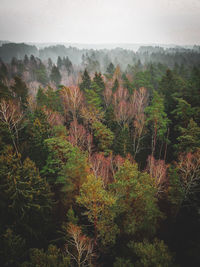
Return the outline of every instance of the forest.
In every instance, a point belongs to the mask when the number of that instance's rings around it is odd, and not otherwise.
[[[200,105],[200,46],[189,47],[180,47],[142,46],[136,51],[121,48],[109,49],[81,49],[59,45],[38,48],[34,45],[9,43],[3,43],[0,48],[0,266],[45,267],[87,266],[100,267],[161,267],[200,266]]]

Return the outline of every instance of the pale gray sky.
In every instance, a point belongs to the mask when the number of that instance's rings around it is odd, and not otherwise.
[[[8,40],[18,42],[54,42],[87,43],[149,43],[200,44],[200,0],[0,0],[0,40]]]

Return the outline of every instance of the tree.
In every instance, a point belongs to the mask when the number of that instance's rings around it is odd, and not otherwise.
[[[42,179],[33,161],[27,158],[23,161],[21,159],[21,155],[14,153],[12,147],[7,146],[4,150],[0,157],[0,175],[1,201],[3,208],[1,211],[2,224],[7,225],[14,225],[15,229],[21,233],[23,233],[23,237],[27,240],[33,242],[37,240],[45,244],[47,240],[48,231],[47,222],[50,221],[51,214],[51,210],[53,206],[52,197],[49,186],[44,178]]]
[[[44,63],[43,65],[41,61],[38,67],[37,65],[36,71],[35,69],[36,80],[40,83],[45,86],[47,84],[48,80],[46,69]]]
[[[113,105],[114,109],[115,119],[121,128],[122,128],[132,120],[134,115],[134,105],[132,105],[129,101],[129,97],[128,90],[124,88],[120,87],[119,87],[117,91],[113,94]]]
[[[108,66],[106,70],[106,72],[109,76],[111,79],[113,74],[114,74],[115,68],[112,62],[108,65]]]
[[[98,177],[102,177],[102,178],[104,185],[106,185],[110,182],[112,174],[112,156],[110,155],[106,157],[102,154],[104,153],[93,153],[90,157],[89,159],[91,164],[91,167],[95,176]]]
[[[114,220],[115,214],[113,211],[113,207],[117,199],[109,192],[104,189],[103,181],[100,177],[96,178],[94,175],[90,174],[87,178],[86,182],[81,185],[80,194],[77,198],[77,203],[86,208],[85,214],[88,216],[88,220],[93,224],[94,228],[94,245],[96,246],[99,238],[103,245],[113,243],[115,242],[115,237],[118,231],[116,225],[114,225]]]
[[[200,147],[200,128],[196,122],[192,119],[191,118],[186,128],[180,127],[179,128],[181,135],[177,138],[178,144],[175,145],[175,148],[177,148],[179,152],[185,152],[183,151],[189,152],[193,152],[198,148]]]
[[[113,191],[117,199],[116,204],[116,208],[118,215],[120,219],[121,231],[130,235],[133,235],[138,233],[142,236],[152,236],[155,232],[158,221],[162,216],[157,204],[157,200],[155,196],[156,192],[152,179],[147,173],[143,173],[138,170],[137,164],[132,163],[127,159],[119,169],[119,171],[115,174],[114,181],[112,184]]]
[[[63,87],[61,91],[61,94],[64,104],[66,114],[68,112],[70,112],[72,115],[73,120],[77,119],[78,113],[79,112],[82,105],[83,99],[83,95],[79,88],[80,87],[74,86],[70,86],[72,87]]]
[[[15,85],[11,86],[11,89],[13,93],[14,98],[15,98],[19,101],[21,106],[23,107],[21,108],[25,108],[27,104],[28,89],[26,85],[22,80],[22,79],[17,76],[14,79],[14,84]]]
[[[136,263],[136,266],[147,267],[151,267],[156,266],[154,267],[159,267],[163,266],[164,267],[168,267],[172,266],[173,260],[172,256],[167,246],[163,241],[164,240],[159,240],[155,238],[152,243],[146,240],[145,241],[136,243],[132,242],[129,243],[129,247],[133,248],[133,250],[139,259]]]
[[[167,172],[168,166],[166,165],[164,160],[155,160],[155,159],[151,154],[149,157],[148,155],[147,166],[147,171],[153,179],[154,183],[155,186],[157,190],[157,194],[159,195],[163,193],[167,190],[168,185],[167,180]]]
[[[48,123],[47,116],[44,111],[44,110],[36,108],[33,113],[29,113],[28,115],[28,119],[25,125],[25,140],[27,141],[28,153],[25,150],[25,154],[31,158],[36,164],[36,166],[40,169],[43,167],[46,161],[47,157],[47,149],[44,143],[44,140],[50,137],[52,130],[50,124]]]
[[[134,157],[140,152],[141,146],[141,142],[144,135],[146,123],[145,109],[147,105],[148,99],[148,94],[146,89],[145,88],[141,88],[137,91],[135,90],[132,97],[132,104],[134,107],[135,114],[133,123],[134,127],[133,132],[133,147]]]
[[[152,156],[154,156],[156,149],[157,142],[158,140],[161,141],[165,140],[165,136],[169,122],[167,115],[164,110],[164,105],[163,98],[155,91],[154,90],[153,100],[152,98],[151,105],[146,108],[145,111],[147,115],[146,124],[150,126],[152,138],[151,146]]]
[[[16,153],[19,154],[18,145],[18,136],[20,128],[20,124],[23,118],[23,114],[20,109],[20,103],[13,100],[7,100],[9,101],[3,100],[0,103],[0,120],[5,128],[7,128],[8,132],[10,136],[15,149]]]
[[[107,152],[105,153],[109,152],[109,150],[113,142],[114,136],[111,130],[105,126],[105,125],[98,121],[95,121],[92,125],[91,127],[94,133],[94,138],[95,136],[94,142],[96,142],[99,150],[102,151]]]
[[[6,65],[2,62],[0,62],[0,80],[2,81],[7,79],[8,77],[8,70]]]
[[[62,60],[60,56],[58,56],[57,61],[57,67],[60,69],[63,63],[62,64]]]
[[[51,81],[55,83],[57,87],[60,83],[61,81],[61,75],[58,68],[57,66],[56,68],[55,64],[52,68],[50,76]]]
[[[93,242],[90,238],[83,234],[80,227],[71,223],[70,222],[67,229],[68,237],[67,241],[65,245],[66,252],[70,255],[71,259],[75,261],[77,263],[78,267],[85,266],[87,262],[88,266],[91,262],[93,256]]]
[[[183,153],[179,155],[178,161],[176,164],[177,172],[180,178],[181,186],[184,193],[184,198],[183,200],[191,204],[195,204],[196,201],[198,201],[198,195],[200,191],[200,149],[197,149],[197,151],[193,153],[189,152],[190,153]]]
[[[56,194],[58,202],[58,212],[61,212],[62,217],[64,208],[64,212],[73,204],[76,197],[79,193],[80,188],[82,184],[86,179],[88,172],[87,158],[78,148],[73,146],[70,142],[68,142],[66,136],[61,136],[50,138],[45,140],[45,144],[48,150],[48,157],[46,163],[41,172],[47,179],[53,190]]]
[[[69,137],[68,138],[69,142],[73,144],[74,146],[78,146],[80,149],[85,150],[87,143],[87,138],[88,134],[86,130],[83,125],[79,124],[78,124],[77,120],[75,120],[70,123],[69,133]]]
[[[71,266],[70,263],[70,259],[69,255],[64,255],[61,249],[53,245],[49,245],[47,251],[44,251],[44,249],[40,249],[36,248],[30,249],[29,254],[30,259],[29,262],[24,262],[22,266],[25,267],[36,267],[34,266],[41,267],[47,266],[50,267],[67,267]]]
[[[93,82],[95,82],[97,84],[100,89],[101,93],[105,88],[105,84],[103,79],[101,73],[99,73],[95,72],[95,77],[94,75]]]
[[[119,83],[117,79],[115,79],[112,89],[112,92],[115,93],[119,87]]]
[[[25,241],[20,235],[16,235],[9,227],[1,236],[0,243],[0,259],[2,266],[21,266],[21,262],[22,262],[25,255]]]
[[[91,89],[91,80],[87,70],[85,68],[85,70],[82,76],[82,81],[79,86],[80,88],[80,90],[85,91],[87,88],[88,90]]]

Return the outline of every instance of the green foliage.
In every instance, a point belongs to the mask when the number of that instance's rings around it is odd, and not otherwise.
[[[51,81],[55,83],[57,87],[60,83],[61,81],[61,75],[58,68],[57,66],[56,68],[55,64],[52,68],[50,76]]]
[[[140,71],[142,72],[137,72],[134,78],[134,80],[132,84],[132,87],[138,89],[141,87],[144,87],[152,91],[153,89],[153,85],[151,81],[151,76],[149,72],[147,71],[144,72]]]
[[[165,134],[166,134],[169,123],[170,122],[168,118],[167,119],[167,115],[164,110],[164,101],[162,97],[155,91],[154,90],[153,98],[151,102],[151,105],[146,108],[145,111],[147,116],[146,123],[150,127],[152,134],[152,154],[154,154],[156,148],[157,140],[164,141],[162,140],[166,140]]]
[[[114,135],[109,128],[108,129],[105,125],[98,121],[95,122],[91,125],[93,126],[91,126],[94,132],[95,141],[97,142],[98,149],[107,153],[110,151],[110,148],[113,142],[114,136]]]
[[[29,154],[26,156],[28,156],[36,163],[37,167],[41,169],[45,162],[47,157],[47,150],[45,145],[44,144],[44,140],[50,137],[52,129],[47,121],[46,115],[44,113],[41,109],[37,109],[32,113],[28,114],[28,121],[26,121],[25,126],[25,135],[27,144],[29,149]]]
[[[107,75],[108,73],[109,78],[112,78],[113,74],[114,74],[115,68],[112,62],[108,65],[108,66],[106,70]]]
[[[46,221],[50,220],[51,209],[53,204],[51,198],[51,194],[50,189],[45,180],[41,178],[38,171],[35,166],[34,162],[27,158],[22,163],[20,156],[14,153],[12,147],[8,146],[0,157],[0,173],[1,201],[3,208],[1,211],[3,220],[2,221],[3,225],[11,225],[14,223],[16,228],[23,230],[23,235],[27,238],[35,238],[39,241],[41,237],[45,239],[45,230],[44,228]]]
[[[96,85],[100,88],[100,92],[102,92],[105,88],[105,84],[102,77],[101,73],[99,73],[95,72],[95,75],[93,79],[93,82],[97,84]]]
[[[128,91],[130,95],[132,95],[134,90],[135,90],[135,89],[132,83],[130,82],[125,74],[122,75],[123,83],[124,89],[125,87]],[[118,84],[117,87],[116,88],[118,88]],[[115,87],[115,85],[113,86]],[[116,91],[115,89],[114,91]]]
[[[101,178],[97,178],[93,175],[88,175],[85,183],[83,183],[80,190],[80,194],[77,198],[77,203],[84,207],[87,211],[84,214],[88,216],[88,220],[94,225],[94,233],[95,243],[99,238],[103,245],[113,243],[115,242],[115,238],[118,231],[117,227],[114,223],[115,214],[113,209],[116,199],[113,194],[104,189],[103,182]]]
[[[169,171],[169,178],[168,195],[168,199],[170,203],[171,207],[171,212],[173,216],[176,215],[180,208],[183,200],[184,198],[184,192],[183,192],[181,184],[179,175],[178,174],[176,169],[172,168],[170,168]]]
[[[125,127],[116,129],[115,136],[115,141],[113,145],[113,149],[115,153],[120,155],[124,157],[126,157],[128,153],[131,153],[132,151],[132,145],[130,137],[130,133],[128,125],[124,125],[124,126]]]
[[[53,137],[45,140],[45,144],[48,150],[48,157],[46,163],[41,172],[47,179],[47,180],[52,186],[57,184],[62,186],[61,190],[65,199],[67,198],[68,203],[72,203],[74,199],[79,192],[80,186],[85,180],[88,172],[87,159],[85,155],[76,147],[75,147],[70,143],[63,137]]]
[[[6,80],[8,76],[8,70],[6,65],[2,62],[0,62],[0,81]]]
[[[140,259],[136,262],[135,266],[142,267],[167,267],[172,266],[173,261],[171,253],[170,253],[168,248],[162,240],[154,239],[152,243],[146,240],[145,241],[136,243],[132,242],[129,243],[129,247],[133,248],[133,249],[135,253],[139,258]]]
[[[72,225],[77,225],[78,221],[78,219],[75,215],[74,211],[71,206],[67,213],[67,220],[68,222],[74,224]]]
[[[178,142],[180,142],[176,145],[174,146],[181,152],[192,152],[196,150],[196,149],[200,147],[200,128],[196,122],[192,119],[190,119],[189,123],[187,126],[187,128],[179,127],[179,130],[181,134],[177,139]]]
[[[21,266],[20,262],[21,263],[24,257],[25,242],[23,238],[19,235],[14,234],[12,230],[9,227],[2,235],[0,239],[0,258],[1,266]]]
[[[134,265],[133,262],[132,264],[130,260],[122,258],[117,257],[115,261],[113,266],[116,267],[134,267]]]
[[[113,190],[117,198],[116,206],[122,227],[124,232],[130,234],[140,233],[140,235],[152,235],[155,233],[158,221],[162,216],[157,204],[157,200],[155,196],[156,190],[153,184],[153,180],[147,173],[143,173],[138,170],[137,164],[132,164],[130,161],[126,160],[119,170],[115,176],[115,181],[112,185]]]
[[[45,86],[48,82],[48,78],[46,70],[45,65],[40,62],[39,67],[38,65],[34,72],[35,76],[36,76],[36,80],[40,83]]]
[[[25,108],[27,104],[28,89],[26,85],[22,80],[20,77],[16,76],[14,79],[14,84],[15,85],[11,86],[11,89],[13,93],[14,98],[15,98],[20,101],[22,107]]]
[[[174,114],[175,118],[179,121],[179,125],[182,125],[183,127],[188,124],[188,123],[190,119],[193,115],[195,111],[187,101],[186,101],[182,98],[175,98],[177,101],[176,109],[175,109],[170,113],[173,114]]]
[[[86,69],[85,70],[82,76],[82,81],[79,86],[82,91],[88,90],[91,89],[91,80],[89,75]]]
[[[63,105],[59,94],[59,90],[54,91],[51,87],[47,87],[49,88],[45,91],[41,88],[38,89],[37,96],[37,106],[40,107],[46,106],[49,109],[53,111],[56,111],[62,114],[63,112]]]
[[[164,103],[167,114],[170,114],[171,111],[175,109],[175,101],[174,97],[175,95],[178,96],[182,94],[184,92],[186,85],[183,79],[180,77],[176,75],[169,69],[167,69],[165,76],[164,75],[160,83],[159,88],[160,92],[164,95],[165,99]]]
[[[8,86],[1,80],[0,81],[0,100],[3,99],[7,99],[5,100],[10,99],[13,97],[11,92]]]
[[[90,108],[96,108],[96,109],[101,111],[102,107],[101,108],[102,104],[102,101],[100,97],[97,92],[99,89],[99,87],[94,83],[92,83],[94,90],[90,89],[85,89],[85,95],[87,103],[88,104],[92,107]]]
[[[39,249],[35,248],[30,250],[30,261],[22,264],[22,267],[64,267],[71,266],[70,264],[70,260],[69,256],[65,256],[60,249],[53,245],[49,245],[48,249],[46,252],[42,249]]]
[[[112,89],[113,94],[115,92],[116,92],[119,86],[119,84],[118,79],[115,79]]]

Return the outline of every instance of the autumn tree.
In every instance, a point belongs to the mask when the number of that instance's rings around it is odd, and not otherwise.
[[[68,237],[65,245],[65,249],[67,253],[70,257],[72,261],[75,261],[78,267],[84,266],[91,264],[92,258],[93,256],[94,258],[93,247],[93,240],[82,233],[81,228],[78,226],[71,223],[70,223],[67,228]]]
[[[115,242],[115,238],[118,231],[116,226],[114,223],[115,214],[113,208],[114,203],[115,205],[116,199],[112,194],[104,189],[103,181],[100,177],[96,178],[94,175],[90,174],[87,178],[86,182],[81,185],[80,194],[77,198],[77,203],[82,206],[86,209],[85,215],[87,215],[89,222],[93,224],[94,230],[94,245],[96,246],[99,241],[103,244],[110,244]]]
[[[135,90],[131,99],[132,104],[134,107],[134,118],[133,125],[134,127],[132,135],[133,135],[133,147],[134,157],[140,152],[141,146],[141,142],[143,137],[144,137],[146,122],[145,108],[146,108],[148,100],[148,94],[146,89],[144,88],[140,88],[139,90]]]
[[[167,190],[168,186],[167,171],[168,167],[164,160],[155,160],[155,159],[151,154],[149,157],[148,155],[147,166],[147,171],[153,179],[155,187],[157,190],[157,194],[159,195],[163,193]]]
[[[7,130],[9,135],[10,135],[12,142],[13,145],[17,154],[19,154],[18,144],[18,140],[19,132],[21,128],[21,124],[23,117],[23,113],[21,112],[20,103],[13,100],[7,100],[9,101],[3,100],[1,100],[0,105],[0,122],[2,123],[2,127],[5,127]]]
[[[189,152],[190,153],[184,153],[180,154],[177,163],[176,162],[177,171],[179,175],[183,192],[184,192],[184,200],[187,202],[191,203],[196,201],[198,197],[198,195],[200,188],[200,180],[199,176],[200,172],[200,149],[197,149],[197,151],[193,153]]]
[[[70,86],[72,87],[63,87],[61,93],[61,94],[64,104],[66,114],[68,112],[70,112],[72,115],[73,120],[77,119],[78,113],[79,112],[82,105],[83,99],[83,95],[79,88],[80,87],[74,86]]]

